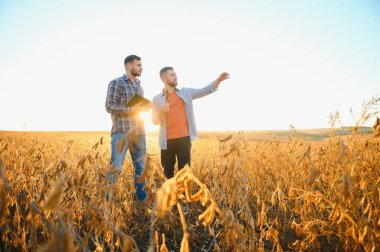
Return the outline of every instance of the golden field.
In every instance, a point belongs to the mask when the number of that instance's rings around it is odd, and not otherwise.
[[[148,160],[144,176],[147,181],[148,200],[146,206],[135,201],[134,195],[132,163],[128,153],[118,183],[113,187],[107,186],[105,176],[110,166],[110,135],[103,133],[58,133],[0,132],[0,251],[7,251],[181,251],[340,251],[378,251],[380,247],[380,140],[372,135],[354,135],[330,137],[322,141],[306,142],[298,134],[291,134],[285,139],[274,138],[258,141],[248,140],[244,133],[226,134],[222,137],[201,138],[192,143],[192,167],[181,170],[174,178],[165,181],[161,171],[159,151],[156,137],[147,137]],[[103,195],[107,192],[114,193],[110,201],[106,202]]]

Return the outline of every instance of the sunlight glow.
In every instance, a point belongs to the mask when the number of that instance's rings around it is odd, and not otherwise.
[[[144,122],[148,122],[146,121],[150,120],[151,111],[150,113],[150,111],[148,112],[141,112],[139,115],[140,118],[144,120]]]
[[[144,120],[144,123],[146,131],[153,132],[151,131],[156,131],[158,130],[158,126],[155,126],[152,122],[151,117],[152,119],[152,110],[147,111],[149,112],[141,112],[139,115],[140,118]]]

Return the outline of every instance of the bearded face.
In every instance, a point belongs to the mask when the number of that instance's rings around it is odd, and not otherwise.
[[[129,66],[128,66],[130,70],[130,73],[135,77],[140,77],[142,72],[142,64],[140,60],[133,60],[135,61],[131,62]]]
[[[178,85],[177,83],[177,79],[176,72],[173,70],[169,70],[166,75],[166,83],[171,86],[174,87]]]

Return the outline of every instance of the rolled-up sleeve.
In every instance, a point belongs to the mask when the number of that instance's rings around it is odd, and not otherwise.
[[[107,112],[112,114],[119,115],[125,115],[130,113],[131,108],[123,106],[120,101],[121,101],[120,94],[120,88],[116,80],[114,80],[109,83],[108,88],[105,106]]]
[[[185,88],[187,89],[187,92],[189,92],[193,100],[194,99],[195,99],[203,97],[216,91],[218,89],[214,87],[214,82],[211,83],[205,87],[200,89],[189,88]]]

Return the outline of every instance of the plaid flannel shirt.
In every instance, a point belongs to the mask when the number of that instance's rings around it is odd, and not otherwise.
[[[125,73],[122,77],[117,78],[113,80],[109,83],[108,88],[105,106],[107,112],[111,114],[112,122],[112,127],[111,134],[117,132],[128,132],[129,130],[136,131],[137,135],[145,135],[144,121],[137,115],[130,115],[131,107],[128,107],[127,104],[132,97],[137,93],[143,97],[143,89],[140,84],[140,82],[137,78],[133,84]]]

